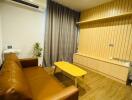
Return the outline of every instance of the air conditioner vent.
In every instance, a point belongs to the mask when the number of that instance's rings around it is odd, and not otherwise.
[[[19,0],[11,0],[22,4],[24,4],[28,6],[35,7],[33,8],[38,8],[40,7],[34,4],[29,3],[25,1]]]
[[[43,0],[43,2],[41,2],[38,0],[31,1],[29,0],[4,0],[10,3],[15,3],[13,4],[19,5],[33,9],[37,11],[44,12],[44,10],[46,7],[46,0]]]

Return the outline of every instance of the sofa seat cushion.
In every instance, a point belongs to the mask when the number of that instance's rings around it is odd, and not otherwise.
[[[23,70],[28,80],[32,90],[32,95],[33,93],[34,100],[44,100],[44,98],[49,97],[51,97],[49,96],[59,92],[64,89],[64,86],[54,78],[47,73],[44,69],[45,68],[37,67],[38,66],[34,67],[24,68]]]

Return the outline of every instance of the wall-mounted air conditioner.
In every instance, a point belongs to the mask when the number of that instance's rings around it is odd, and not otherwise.
[[[46,7],[46,0],[4,0],[7,2],[11,3],[22,6],[30,8],[37,11],[44,12],[44,10]]]

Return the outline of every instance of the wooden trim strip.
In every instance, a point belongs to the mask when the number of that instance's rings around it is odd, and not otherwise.
[[[123,17],[127,16],[131,16],[132,14],[132,12],[127,12],[125,13],[113,16],[100,18],[91,20],[87,20],[78,22],[75,23],[77,24],[81,24],[93,22],[98,21],[110,19],[115,18]]]

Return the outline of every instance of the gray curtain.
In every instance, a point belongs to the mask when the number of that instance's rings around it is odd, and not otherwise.
[[[77,21],[79,21],[80,12],[76,12],[68,8],[58,4],[50,0],[48,0],[48,3],[46,15],[46,28],[44,46],[44,57],[43,64],[46,66],[52,66],[54,62],[59,61],[67,61],[72,62],[73,58],[73,54],[77,51],[77,47],[78,31],[78,26],[76,24]]]

